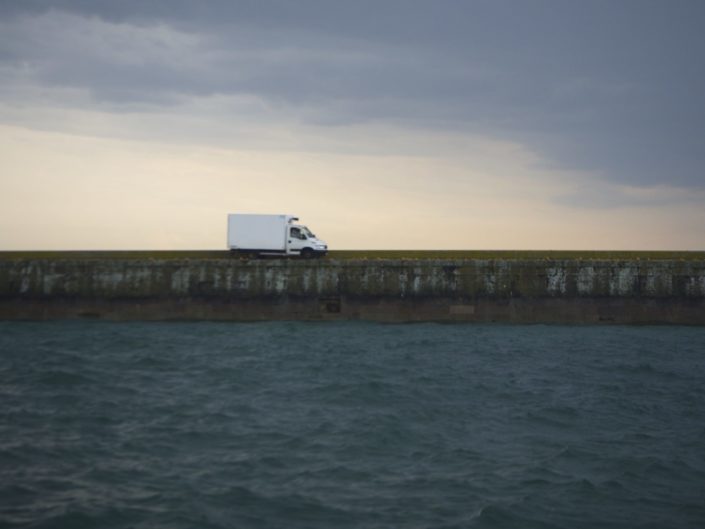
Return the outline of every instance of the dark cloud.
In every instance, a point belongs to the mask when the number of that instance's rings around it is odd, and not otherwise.
[[[220,1],[29,1],[0,3],[0,13],[18,27],[29,16],[55,18],[65,25],[77,22],[63,13],[119,25],[137,31],[131,48],[100,34],[91,37],[106,40],[103,51],[83,47],[90,38],[70,39],[72,28],[49,28],[63,43],[20,34],[0,38],[0,51],[6,71],[20,68],[39,83],[88,89],[97,104],[149,103],[167,105],[182,98],[218,94],[253,95],[272,105],[300,110],[301,118],[316,123],[341,124],[374,120],[424,128],[437,128],[488,135],[522,142],[563,168],[597,171],[612,181],[633,185],[669,184],[705,188],[705,72],[703,28],[705,4],[699,1],[671,3],[639,0],[618,2],[506,1],[306,1],[248,2]],[[173,35],[154,30],[161,27],[173,30],[185,40],[173,42]]]

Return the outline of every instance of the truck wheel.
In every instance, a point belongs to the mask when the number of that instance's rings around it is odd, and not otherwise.
[[[305,259],[310,259],[314,256],[313,251],[311,248],[305,248],[301,250],[301,257]]]

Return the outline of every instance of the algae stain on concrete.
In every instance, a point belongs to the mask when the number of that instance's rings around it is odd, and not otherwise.
[[[172,272],[171,279],[171,294],[185,294],[188,290],[188,286],[190,282],[190,270],[187,268],[180,268]]]
[[[567,272],[565,268],[561,267],[551,267],[546,269],[546,289],[548,294],[554,296],[565,295],[567,290]]]
[[[633,295],[635,292],[635,288],[638,283],[638,271],[635,267],[628,265],[617,267],[613,267],[609,285],[610,295],[615,296],[624,296]]]
[[[579,295],[584,296],[590,295],[594,291],[595,277],[595,268],[591,266],[581,266],[578,271],[576,285],[577,291]]]

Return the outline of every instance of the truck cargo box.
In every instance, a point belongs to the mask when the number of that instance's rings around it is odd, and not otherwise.
[[[284,252],[286,248],[286,225],[295,217],[288,215],[246,214],[229,214],[228,219],[228,245],[230,249],[276,251]]]

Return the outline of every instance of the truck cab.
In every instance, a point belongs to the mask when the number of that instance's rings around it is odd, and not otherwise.
[[[300,255],[307,258],[309,257],[322,256],[327,252],[327,246],[325,242],[317,238],[306,226],[295,224],[290,224],[288,229],[287,248],[286,253],[289,255]]]

